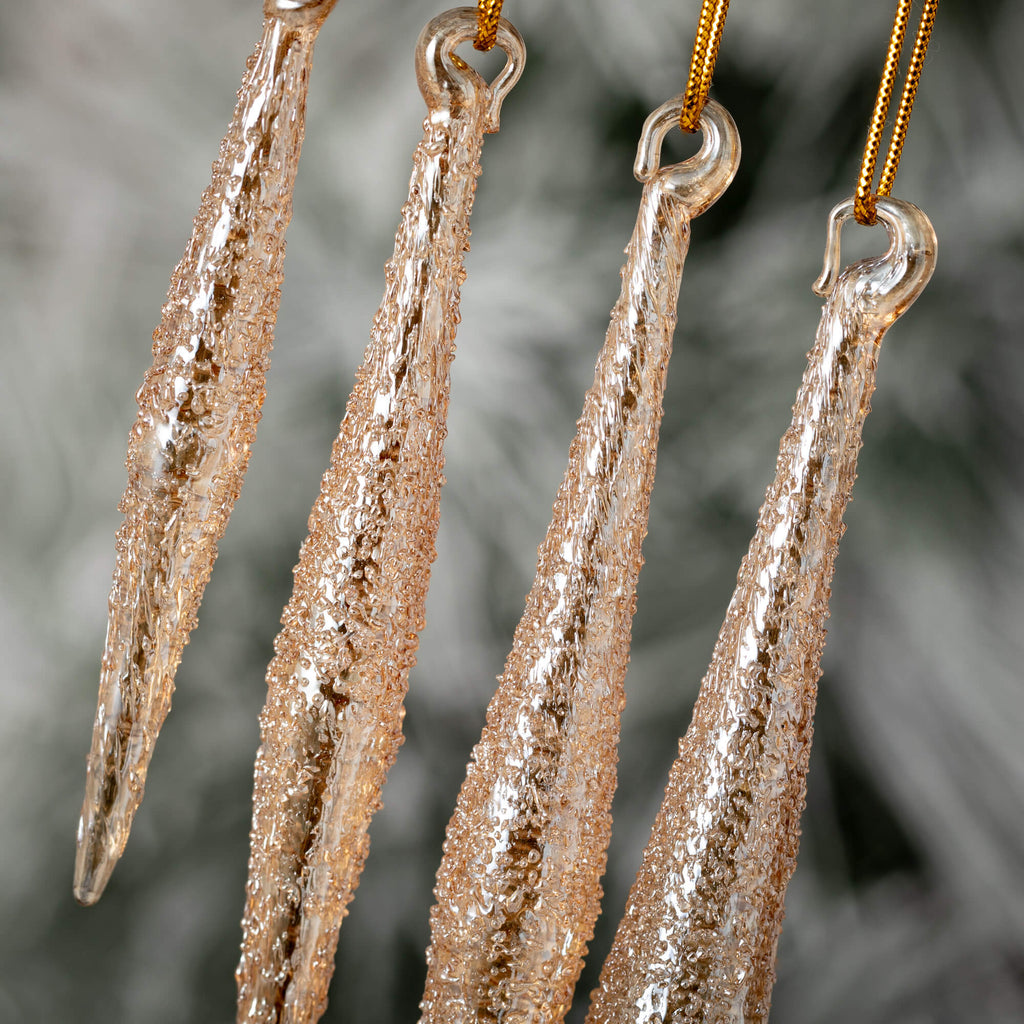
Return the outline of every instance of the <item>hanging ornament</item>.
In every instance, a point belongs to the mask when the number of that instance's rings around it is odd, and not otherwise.
[[[717,200],[735,175],[740,153],[736,127],[724,107],[708,102],[700,121],[705,141],[698,155],[678,165],[658,167],[662,137],[680,120],[682,94],[653,112],[644,126],[635,170],[645,189],[622,275],[623,285],[578,426],[522,620],[449,827],[437,883],[422,1021],[439,1024],[470,1019],[560,1021],[567,1011],[599,909],[600,885],[611,828],[609,809],[615,786],[618,732],[643,536],[646,532],[664,390],[690,222]]]
[[[727,188],[737,171],[741,146],[735,124],[724,108],[706,98],[722,22],[718,19],[713,49],[703,17],[692,59],[697,87],[658,107],[644,123],[634,173],[645,186],[622,277],[622,288],[585,402],[523,616],[448,828],[435,894],[421,1024],[453,1024],[468,1020],[558,1022],[567,1014],[598,913],[616,778],[617,745],[643,537],[646,533],[664,391],[691,220],[709,208]],[[703,149],[681,164],[659,167],[665,133],[682,122],[688,131],[703,130]]]
[[[937,2],[927,2],[878,194],[869,190],[910,2],[901,1],[865,158],[867,188],[831,211],[825,269],[814,290],[827,299],[788,432],[782,438],[775,479],[770,487],[685,738],[613,945],[592,998],[587,1024],[687,1021],[767,1021],[786,888],[795,866],[831,580],[871,397],[882,337],[925,288],[935,265],[936,241],[929,219],[913,205],[886,197],[893,181]],[[883,256],[856,262],[839,273],[841,224],[853,216],[886,226],[891,246]]]
[[[173,275],[161,322],[154,334],[154,361],[138,393],[139,414],[128,443],[128,485],[119,507],[126,517],[116,537],[117,555],[84,803],[79,824],[74,893],[84,905],[98,900],[124,847],[143,792],[153,746],[170,707],[176,671],[216,557],[216,550],[241,486],[261,409],[282,279],[286,229],[291,218],[293,186],[303,138],[307,89],[315,38],[336,0],[265,0],[263,34],[247,67],[238,102],[198,212],[191,241]]]
[[[471,211],[484,133],[498,131],[500,105],[521,74],[526,53],[520,36],[506,20],[497,24],[497,43],[509,57],[504,69],[490,86],[454,50],[477,34],[477,12],[466,7],[442,14],[426,26],[416,47],[416,74],[428,109],[393,254],[385,270],[386,290],[310,522],[267,677],[269,692],[261,718],[261,744],[256,760],[251,845],[241,960],[237,972],[239,1022],[316,1021],[325,1007],[340,926],[367,853],[369,821],[380,804],[379,793],[402,737],[403,702],[418,640],[437,533],[449,383]]]

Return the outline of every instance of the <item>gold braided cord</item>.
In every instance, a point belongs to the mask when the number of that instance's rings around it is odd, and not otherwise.
[[[876,223],[876,197],[890,195],[899,164],[913,106],[937,10],[938,0],[925,0],[892,134],[877,192],[872,192],[876,164],[900,61],[900,57],[911,10],[912,0],[899,0],[884,67],[869,127],[860,173],[854,198],[854,214],[859,223],[870,226]]]
[[[503,0],[478,0],[478,24],[477,35],[473,44],[475,49],[486,52],[492,49],[495,45]]]
[[[906,79],[894,125],[892,138],[880,178],[878,195],[890,195],[901,157],[904,143],[936,15],[939,0],[926,0],[907,71]]]
[[[863,224],[874,224],[876,219],[874,198],[872,192],[876,162],[890,102],[911,7],[911,0],[899,0],[890,39],[884,67],[869,127],[862,164],[854,199],[854,210],[857,221]]]
[[[681,130],[691,133],[698,131],[700,115],[707,100],[730,0],[703,0],[691,61],[680,120]]]

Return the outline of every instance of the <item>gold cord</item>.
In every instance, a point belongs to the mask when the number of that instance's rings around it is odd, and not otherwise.
[[[939,0],[925,0],[912,54],[908,66],[902,94],[877,192],[871,192],[876,164],[910,14],[912,0],[899,0],[884,67],[870,123],[854,201],[855,219],[863,225],[876,224],[876,197],[890,195],[898,168],[923,65],[936,15]]]
[[[474,41],[474,49],[486,52],[493,48],[496,42],[497,30],[504,0],[478,0],[478,24],[477,35]]]
[[[679,125],[686,132],[693,133],[698,130],[700,115],[707,100],[730,0],[703,0],[685,93],[685,99]],[[495,45],[497,29],[504,0],[478,0],[478,28],[473,48],[482,51],[489,51]]]
[[[684,132],[693,133],[698,130],[700,115],[707,100],[730,0],[703,0],[691,61],[679,126]]]

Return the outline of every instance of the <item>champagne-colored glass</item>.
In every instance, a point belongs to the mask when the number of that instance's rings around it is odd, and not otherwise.
[[[84,801],[78,829],[74,887],[76,899],[87,905],[99,899],[125,846],[143,791],[154,744],[171,705],[175,674],[198,611],[222,535],[240,489],[260,414],[283,273],[286,230],[291,217],[293,188],[304,132],[305,106],[315,38],[336,0],[266,0],[263,35],[249,61],[234,113],[196,217],[192,237],[175,271],[153,342],[154,361],[138,393],[139,413],[128,442],[128,485],[119,507],[125,516],[116,538],[117,556]]]
[[[646,1024],[688,1021],[761,1023],[767,1021],[786,887],[795,867],[831,581],[884,334],[923,290],[933,272],[937,242],[927,217],[910,203],[879,197],[878,216],[888,229],[891,248],[881,257],[858,261],[839,274],[839,228],[853,213],[852,198],[832,210],[825,269],[814,290],[828,297],[789,428],[781,442],[775,480],[770,486],[687,731],[613,945],[592,998],[587,1024]]]
[[[568,1009],[598,912],[611,821],[609,811],[616,780],[616,754],[643,537],[646,532],[664,390],[691,221],[718,200],[736,173],[740,149],[736,127],[725,109],[711,101],[702,115],[703,147],[693,159],[659,168],[661,140],[679,121],[682,95],[658,108],[645,122],[635,172],[645,186],[622,277],[622,286],[569,455],[569,463],[539,555],[536,577],[448,830],[437,881],[422,1022],[504,1021],[537,1024],[561,1021]]]
[[[340,926],[367,853],[369,821],[380,804],[380,790],[402,738],[403,702],[420,632],[437,531],[449,386],[470,217],[484,133],[497,131],[501,103],[520,75],[525,57],[523,42],[509,22],[501,21],[497,43],[509,57],[504,69],[490,86],[454,50],[476,35],[476,10],[462,7],[435,18],[422,32],[416,51],[416,74],[428,109],[392,258],[385,268],[386,290],[311,519],[267,677],[269,692],[260,720],[262,742],[256,760],[250,862],[238,979],[239,1022],[316,1021],[325,1007]]]

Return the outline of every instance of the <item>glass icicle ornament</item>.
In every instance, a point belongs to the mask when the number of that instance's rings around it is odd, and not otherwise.
[[[785,891],[795,865],[831,579],[875,379],[880,343],[886,331],[923,290],[933,272],[937,242],[927,217],[910,203],[879,197],[876,210],[890,235],[890,248],[883,256],[854,263],[838,275],[840,226],[854,213],[852,198],[831,211],[825,269],[814,289],[827,300],[788,431],[782,439],[775,480],[770,487],[686,734],[612,948],[592,998],[587,1024],[646,1024],[681,1021],[760,1023],[767,1020]]]
[[[428,109],[393,254],[386,268],[386,290],[309,525],[268,674],[269,693],[261,718],[261,743],[255,767],[253,820],[241,960],[237,970],[239,1022],[316,1021],[325,1007],[340,926],[367,853],[369,821],[380,804],[379,793],[401,740],[403,702],[418,640],[437,532],[449,385],[471,211],[484,133],[497,131],[501,103],[522,72],[525,53],[521,37],[506,20],[499,25],[498,42],[509,62],[490,86],[454,52],[477,33],[476,11],[465,7],[442,14],[425,27],[417,45],[415,69]]]
[[[649,116],[639,144],[636,175],[645,185],[616,304],[539,557],[536,578],[448,830],[437,881],[422,1024],[453,1024],[464,1021],[560,1022],[568,1010],[598,912],[616,777],[616,752],[642,543],[646,531],[664,389],[691,219],[708,209],[728,187],[738,167],[740,147],[735,125],[724,108],[710,101],[700,119],[705,141],[698,155],[678,165],[659,167],[662,139],[680,119],[682,94]]]
[[[79,824],[74,886],[76,899],[88,905],[98,900],[124,847],[142,794],[155,741],[170,707],[176,672],[216,556],[216,549],[240,489],[261,409],[282,279],[286,229],[291,217],[294,180],[303,139],[306,96],[315,39],[336,0],[265,0],[264,32],[247,67],[238,102],[195,220],[192,238],[174,274],[153,345],[154,361],[138,393],[139,414],[128,443],[128,485],[119,507],[126,517],[116,536],[117,555],[84,803]]]

